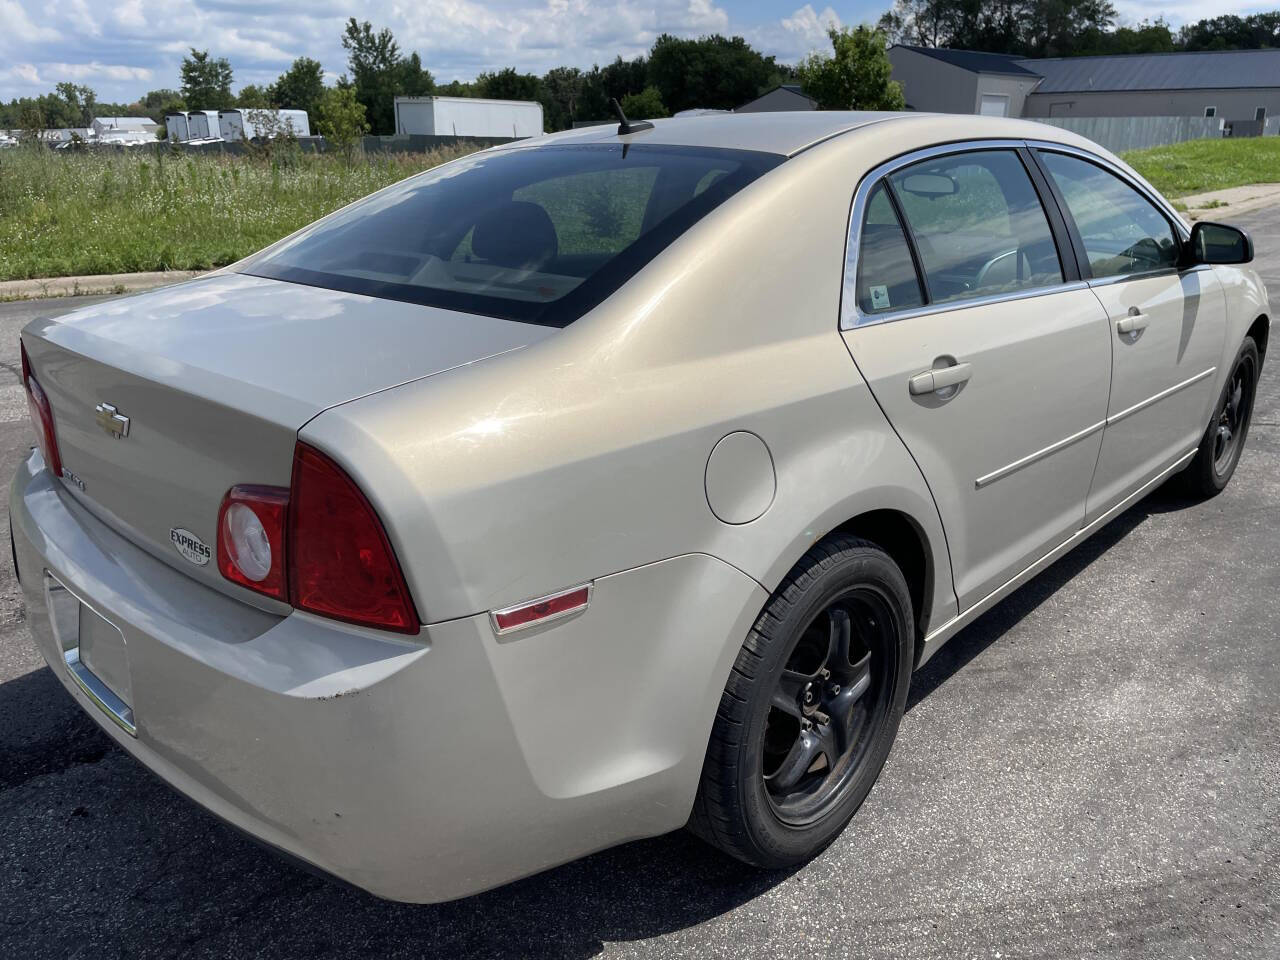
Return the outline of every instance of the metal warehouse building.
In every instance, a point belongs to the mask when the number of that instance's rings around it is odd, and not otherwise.
[[[1031,59],[976,52],[897,45],[888,50],[895,80],[902,82],[908,105],[915,110],[1032,117],[1122,117],[1151,116],[1216,117],[1236,124],[1262,121],[1280,114],[1280,49],[1142,54],[1046,59]]]

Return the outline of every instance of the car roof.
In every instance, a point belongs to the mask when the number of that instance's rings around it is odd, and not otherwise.
[[[1028,139],[1035,138],[1073,142],[1081,139],[1058,128],[1018,119],[910,112],[826,111],[797,111],[793,112],[721,113],[653,120],[653,128],[619,137],[616,121],[513,142],[495,149],[527,149],[550,145],[608,142],[657,144],[671,146],[714,147],[765,152],[789,157],[831,138],[872,125],[919,124],[923,121],[964,121],[965,134],[975,139],[992,138]]]

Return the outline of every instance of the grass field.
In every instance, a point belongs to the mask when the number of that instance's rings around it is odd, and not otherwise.
[[[1167,197],[1174,198],[1242,185],[1280,182],[1280,137],[1267,137],[1189,141],[1173,145],[1126,153],[1122,157]]]
[[[282,151],[275,156],[185,155],[111,152],[55,153],[42,149],[0,150],[0,280],[176,269],[207,269],[233,262],[340,206],[398,180],[468,152],[456,149],[423,154],[373,154],[348,160],[338,156]],[[1124,158],[1170,198],[1231,186],[1280,181],[1280,137],[1197,141],[1129,153]]]
[[[339,156],[284,151],[274,158],[205,154],[186,155],[95,151],[78,153],[19,148],[0,152],[0,280],[176,269],[204,269],[229,264],[351,201],[405,177],[466,153],[466,148],[421,154],[371,154],[348,161]]]

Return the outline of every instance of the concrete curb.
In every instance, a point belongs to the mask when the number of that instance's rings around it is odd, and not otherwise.
[[[9,281],[0,282],[0,301],[39,299],[86,295],[115,294],[140,291],[179,282],[203,275],[206,271],[158,271],[128,274],[76,276]]]

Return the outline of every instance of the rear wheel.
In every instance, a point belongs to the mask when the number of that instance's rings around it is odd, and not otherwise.
[[[753,865],[774,869],[801,863],[822,850],[843,830],[870,790],[886,760],[903,713],[913,661],[914,636],[911,600],[904,576],[886,553],[872,543],[841,535],[819,545],[807,553],[774,594],[741,648],[718,710],[690,828],[718,848]]]
[[[1252,414],[1260,357],[1253,338],[1245,337],[1197,453],[1182,475],[1183,488],[1191,495],[1203,498],[1211,497],[1222,491],[1230,480],[1242,454]]]

